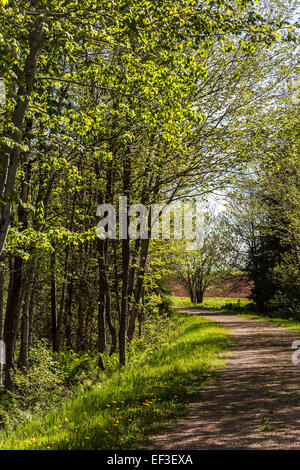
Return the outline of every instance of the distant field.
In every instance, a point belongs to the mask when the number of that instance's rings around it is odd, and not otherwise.
[[[205,297],[220,298],[239,298],[246,299],[250,296],[252,287],[253,287],[253,282],[249,280],[248,276],[241,273],[237,273],[232,275],[227,279],[222,281],[219,285],[210,286],[205,293]],[[188,292],[180,281],[171,281],[168,287],[174,296],[180,297],[184,297],[188,296]]]

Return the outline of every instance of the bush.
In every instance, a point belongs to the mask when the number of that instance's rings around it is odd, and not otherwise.
[[[105,381],[107,377],[111,377],[119,368],[118,354],[116,353],[111,356],[107,354],[100,354],[77,353],[73,351],[64,351],[53,354],[45,341],[41,341],[30,351],[29,366],[28,371],[17,370],[15,377],[16,394],[6,392],[0,395],[0,425],[8,430],[13,429],[17,424],[30,420],[33,414],[42,415],[50,408],[60,403],[63,398],[76,394],[85,393],[97,383],[98,388],[102,387],[101,382]],[[162,313],[170,302],[161,302],[160,296],[156,296],[155,301],[156,308],[154,313],[148,314],[143,324],[143,334],[141,338],[135,337],[127,347],[127,363],[129,367],[135,364],[142,363],[157,350],[168,344],[182,333],[184,320],[171,312]],[[102,359],[105,371],[101,371],[98,365],[100,355]],[[160,311],[159,305],[163,306]]]
[[[119,367],[119,358],[117,353],[110,355],[106,353],[102,353],[101,356],[105,373],[109,378],[113,373],[117,371]]]
[[[77,353],[71,350],[69,351],[63,351],[58,353],[54,355],[60,370],[64,376],[64,382],[67,386],[74,385],[78,383],[83,383],[85,379],[95,376],[95,372],[97,372],[98,367],[98,359],[97,355],[92,356],[87,353]]]
[[[296,320],[300,320],[300,283],[299,268],[294,259],[290,254],[286,254],[281,263],[276,266],[274,270],[274,278],[277,285],[277,290],[271,302],[271,309],[284,318],[291,318]]]
[[[143,333],[141,338],[135,336],[131,342],[127,346],[127,365],[130,366],[137,363],[142,363],[144,359],[150,355],[155,351],[168,344],[177,337],[181,327],[183,332],[183,326],[184,320],[175,315],[169,310],[167,314],[166,313],[162,314],[158,309],[154,314],[147,316],[143,323]],[[110,356],[106,353],[101,355],[104,367],[105,375],[110,377],[113,373],[117,371],[119,367],[119,363],[118,354],[116,353]]]
[[[54,360],[52,355],[44,342],[40,342],[36,347],[32,348],[30,354],[29,363],[30,367],[27,371],[17,370],[15,374],[15,379],[16,391],[13,395],[9,392],[5,392],[0,395],[0,425],[11,429],[16,424],[29,418],[32,412],[38,413],[49,408],[59,402],[62,396],[66,394],[63,387],[64,379],[64,374],[61,370],[57,361]]]

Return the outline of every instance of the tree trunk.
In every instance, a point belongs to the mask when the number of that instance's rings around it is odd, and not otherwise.
[[[122,241],[122,271],[123,269],[122,278],[122,288],[121,309],[121,313],[119,335],[119,360],[120,366],[126,366],[126,333],[128,314],[128,271],[129,267],[130,251],[129,241],[130,240],[126,239]]]
[[[111,306],[110,293],[108,284],[107,282],[106,302],[106,319],[109,330],[110,330],[111,338],[112,344],[111,342],[110,355],[111,355],[116,351],[117,343],[117,339],[116,330],[112,322],[111,315]]]
[[[37,282],[34,281],[33,283],[30,301],[29,308],[29,348],[30,348],[32,343],[33,325],[33,320],[34,308],[36,293],[36,288]]]
[[[196,301],[197,303],[201,303],[203,302],[204,292],[201,290],[197,290],[196,293]]]
[[[71,350],[72,348],[72,314],[73,292],[73,273],[72,276],[68,284],[67,291],[66,307],[65,312],[65,329],[66,345],[67,349]]]
[[[19,86],[18,94],[15,107],[13,112],[12,121],[15,129],[10,136],[17,144],[21,143],[25,117],[30,97],[33,91],[37,60],[41,45],[45,37],[43,29],[43,17],[38,15],[32,31],[29,31],[29,52],[25,61],[23,76],[24,76],[24,84]],[[18,145],[11,148],[6,154],[7,156],[2,160],[0,173],[2,173],[0,196],[4,198],[5,203],[0,212],[0,256],[2,254],[5,244],[10,223],[12,204],[7,198],[13,193],[15,186],[18,167],[21,152]]]
[[[118,319],[120,323],[121,313],[121,308],[119,294],[119,276],[118,267],[117,248],[116,242],[117,241],[113,240],[113,245],[114,265],[114,291],[115,295],[118,318]]]
[[[111,336],[111,341],[110,355],[111,355],[116,351],[117,343],[117,337],[116,330],[113,324],[111,316],[111,297],[110,288],[106,271],[106,264],[108,245],[108,240],[105,241],[104,250],[104,258],[102,258],[102,261],[104,261],[103,270],[103,276],[105,292],[105,302],[106,316],[106,320]]]
[[[143,286],[145,272],[148,253],[149,245],[149,238],[141,241],[140,265],[137,278],[133,305],[131,310],[127,335],[128,337],[128,341],[131,341],[133,338],[135,327],[136,318],[139,307],[140,300]]]
[[[26,281],[24,297],[24,301],[22,313],[21,328],[21,341],[20,352],[18,362],[19,367],[25,370],[28,368],[28,364],[30,341],[30,320],[31,304],[31,300],[33,293],[34,276],[36,267],[36,257],[34,254],[33,258],[29,261],[26,276]]]
[[[57,295],[56,272],[56,256],[54,251],[51,255],[51,323],[52,345],[52,349],[54,353],[59,351],[58,341],[57,328]]]
[[[139,308],[138,321],[139,321],[138,326],[139,324],[138,333],[138,337],[141,338],[142,334],[142,328],[144,319],[145,301],[145,290],[143,286],[142,293],[142,304]]]
[[[132,295],[133,294],[134,286],[134,282],[136,270],[136,264],[139,252],[140,247],[140,243],[141,241],[139,237],[135,242],[135,246],[132,254],[131,261],[131,265],[129,278],[128,293],[128,298],[130,303]]]
[[[104,269],[105,271],[104,262],[104,240],[99,239],[97,240],[98,250],[98,258],[99,280],[98,308],[98,349],[100,353],[106,353],[106,332],[105,309],[105,288]]]
[[[3,334],[4,322],[4,291],[5,273],[4,269],[1,265],[1,258],[0,260],[0,348],[2,348]],[[3,349],[1,351],[0,349],[0,393],[3,387],[3,365],[2,360],[4,359],[1,355],[4,352]]]
[[[193,290],[189,290],[189,294],[191,302],[194,303],[195,303],[195,298]]]
[[[83,301],[81,297],[78,301],[77,320],[76,344],[76,351],[80,351],[84,350],[84,324],[83,305]],[[80,295],[83,294],[81,293],[83,292],[79,291]]]
[[[5,379],[5,388],[10,391],[14,392],[15,388],[13,376],[15,366],[14,364],[14,360],[19,314],[21,306],[22,276],[23,259],[16,257],[14,263],[13,271],[11,275],[8,298],[7,302],[4,329],[4,341],[6,345],[6,356]]]
[[[21,327],[21,341],[20,352],[18,362],[18,367],[24,370],[28,369],[29,345],[29,316],[30,302],[32,291],[30,284],[26,289],[22,314]]]
[[[128,288],[129,274],[130,252],[130,245],[128,237],[128,213],[127,208],[122,215],[124,220],[126,219],[127,232],[122,236],[126,238],[122,240],[122,279],[121,302],[120,328],[119,329],[119,366],[126,366],[126,333],[128,317]],[[128,152],[125,156],[124,161],[123,186],[124,196],[129,197],[130,181],[130,158]],[[126,201],[129,205],[129,200]]]

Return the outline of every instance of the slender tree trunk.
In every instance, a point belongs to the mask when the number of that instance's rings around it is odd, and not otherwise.
[[[20,352],[18,362],[18,367],[24,370],[28,369],[29,347],[29,334],[30,326],[29,317],[30,303],[32,292],[32,288],[29,284],[26,289],[24,300],[22,315],[21,326],[21,341]]]
[[[77,321],[76,343],[76,351],[80,351],[84,350],[84,325],[83,304],[83,299],[81,298],[82,292],[83,291],[79,291],[80,293],[80,299],[78,300]]]
[[[51,254],[51,324],[52,342],[52,346],[53,352],[58,352],[59,348],[58,346],[57,323],[57,294],[56,271],[56,255],[54,250]]]
[[[4,293],[5,273],[4,269],[1,265],[1,258],[0,261],[0,349],[2,344],[3,339],[4,319]],[[1,353],[4,351],[0,351],[0,393],[3,387],[3,367]]]
[[[126,366],[126,333],[128,314],[128,274],[130,254],[130,249],[129,242],[128,238],[122,241],[122,271],[123,269],[122,278],[122,287],[121,310],[121,314],[119,334],[119,360],[120,366]]]
[[[57,326],[56,333],[57,339],[58,351],[59,351],[61,340],[61,333],[63,321],[63,314],[64,312],[65,300],[66,284],[65,281],[62,287],[59,310],[57,316]],[[66,260],[65,267],[65,277],[67,277],[67,262]],[[67,254],[66,257],[67,259]]]
[[[19,86],[18,94],[15,107],[13,112],[12,121],[15,129],[10,136],[17,144],[21,143],[25,117],[30,97],[33,91],[37,60],[39,52],[45,36],[43,28],[43,17],[38,15],[32,30],[29,33],[29,52],[26,58],[23,73],[25,83]],[[12,205],[8,198],[14,190],[19,162],[21,152],[18,145],[14,145],[6,154],[6,156],[1,163],[1,171],[2,175],[0,191],[0,196],[3,196],[5,202],[4,206],[0,209],[0,255],[2,254],[5,244],[10,223]]]
[[[94,314],[89,311],[86,312],[84,323],[84,349],[92,349],[93,346],[91,337],[90,332],[92,330],[91,326],[93,315]]]
[[[131,265],[129,278],[128,295],[129,303],[131,299],[133,293],[134,287],[135,274],[137,267],[136,269],[136,264],[138,257],[141,241],[139,237],[135,242],[135,246],[132,254],[131,261]]]
[[[142,304],[139,308],[138,321],[139,321],[138,326],[139,324],[138,333],[138,337],[141,338],[142,334],[142,329],[144,318],[145,300],[145,289],[143,285],[142,294]]]
[[[143,285],[147,259],[149,247],[149,238],[141,241],[140,265],[137,278],[135,292],[133,305],[130,314],[128,330],[127,334],[128,338],[128,341],[131,341],[133,338],[135,327],[136,317],[138,312],[139,306]]]
[[[72,348],[72,315],[73,293],[73,273],[72,276],[68,284],[67,291],[66,307],[65,316],[65,329],[66,345],[67,349],[71,350]]]
[[[106,268],[106,264],[108,245],[108,240],[106,240],[104,247],[104,258],[102,258],[102,263],[104,260],[103,269],[103,277],[105,293],[105,302],[106,320],[110,333],[111,337],[111,341],[110,356],[116,351],[117,343],[117,337],[116,330],[113,324],[111,316],[111,297],[110,288],[107,275]]]
[[[100,353],[106,353],[106,332],[105,309],[105,284],[104,273],[105,269],[104,264],[104,240],[99,239],[97,240],[98,250],[98,258],[99,280],[98,308],[98,349]]]
[[[7,302],[4,329],[4,339],[6,346],[6,356],[5,379],[5,386],[7,390],[14,392],[15,388],[13,379],[14,367],[15,369],[14,360],[17,332],[17,331],[22,293],[22,272],[23,260],[16,256],[14,263],[13,271],[11,275],[8,298]]]
[[[120,322],[121,314],[121,310],[119,294],[119,277],[118,266],[117,251],[117,247],[116,242],[117,241],[113,240],[113,244],[114,264],[114,289],[116,302],[118,317],[119,322]]]
[[[32,289],[29,307],[29,350],[30,348],[32,343],[33,325],[34,308],[36,293],[36,288],[37,282],[36,284],[35,279],[33,283]]]
[[[111,316],[111,299],[109,286],[107,278],[106,279],[105,307],[106,309],[106,321],[110,332],[111,338],[111,346],[109,355],[110,354],[111,355],[116,351],[117,345],[117,336],[115,327],[113,324]]]
[[[121,302],[121,310],[119,334],[119,362],[120,366],[126,366],[126,335],[128,316],[128,288],[129,274],[130,252],[130,245],[128,235],[128,228],[126,233],[122,235],[126,237],[122,241],[122,279]],[[129,205],[130,174],[130,157],[128,153],[126,153],[124,161],[123,188],[124,194],[128,199],[127,201]],[[126,218],[126,223],[127,229],[128,227],[128,212],[126,209],[124,214],[122,214],[124,220]]]
[[[33,289],[33,282],[36,265],[36,256],[33,254],[33,258],[29,261],[27,269],[25,284],[24,289],[24,301],[22,313],[21,328],[21,343],[18,364],[19,367],[25,370],[28,368],[28,364],[30,341],[30,310],[31,300]]]
[[[195,297],[193,285],[192,279],[190,274],[188,271],[187,275],[187,279],[185,279],[185,284],[188,290],[190,299],[193,304],[195,301]]]

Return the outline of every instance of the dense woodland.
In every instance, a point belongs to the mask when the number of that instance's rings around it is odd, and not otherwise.
[[[233,272],[246,272],[254,282],[252,297],[260,312],[279,312],[287,317],[300,318],[300,265],[299,130],[297,76],[297,27],[295,16],[296,1],[212,0],[114,1],[0,0],[0,77],[6,91],[0,111],[0,338],[6,344],[6,365],[0,369],[0,387],[7,392],[17,392],[33,367],[38,348],[44,354],[88,354],[96,358],[97,368],[104,370],[111,356],[123,367],[132,341],[143,335],[144,322],[167,311],[166,282],[172,276],[182,276],[189,285],[192,302],[202,302],[206,286]],[[195,253],[185,252],[181,242],[143,239],[101,239],[96,236],[97,205],[107,203],[118,206],[119,196],[127,196],[129,204],[169,203],[173,201],[201,201],[207,212],[207,224],[203,248]],[[226,205],[216,215],[211,197],[218,193]]]

